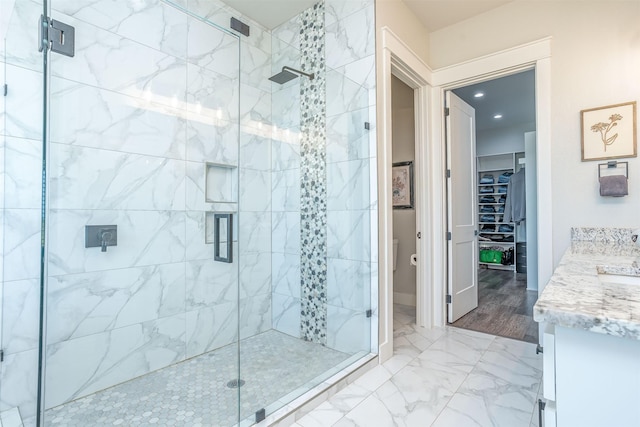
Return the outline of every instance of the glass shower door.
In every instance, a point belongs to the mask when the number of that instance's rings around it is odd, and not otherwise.
[[[237,230],[239,122],[239,44],[238,37],[165,1],[114,1],[51,0],[51,17],[75,28],[75,57],[50,54],[47,269],[44,403],[44,425],[67,421],[83,425],[137,425],[172,421],[177,425],[234,425],[238,419],[238,309],[238,269]]]
[[[3,90],[0,99],[0,214],[0,323],[1,332],[0,415],[5,422],[23,421],[26,425],[34,425],[37,411],[38,361],[39,278],[40,274],[41,162],[43,86],[43,57],[37,50],[37,21],[43,10],[42,1],[24,0],[1,0],[0,5],[0,83]]]

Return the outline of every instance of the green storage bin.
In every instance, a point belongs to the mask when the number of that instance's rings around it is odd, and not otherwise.
[[[500,264],[502,260],[503,252],[498,250],[486,249],[480,249],[480,262]]]

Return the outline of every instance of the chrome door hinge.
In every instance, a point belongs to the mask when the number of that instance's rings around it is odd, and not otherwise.
[[[446,302],[447,304],[451,304],[452,302],[452,296],[450,295],[446,295]]]
[[[72,57],[75,55],[75,31],[74,27],[41,15],[39,23],[39,51],[42,52],[50,49],[53,52]]]
[[[447,239],[448,241],[452,240],[452,234],[451,232],[447,232]]]

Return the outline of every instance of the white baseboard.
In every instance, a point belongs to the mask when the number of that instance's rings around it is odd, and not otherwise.
[[[416,295],[412,294],[408,294],[404,293],[394,292],[393,297],[394,298],[393,302],[399,304],[410,306],[416,306]]]

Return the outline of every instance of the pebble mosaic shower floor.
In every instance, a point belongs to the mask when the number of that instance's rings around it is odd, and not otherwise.
[[[238,388],[228,388],[227,383],[237,377],[238,358],[236,345],[230,345],[203,355],[193,358],[46,411],[44,425],[81,427],[92,426],[217,426],[231,426],[237,423]],[[241,341],[241,379],[247,382],[240,388],[241,419],[251,417],[256,411],[273,403],[349,358],[349,355],[272,330]]]

